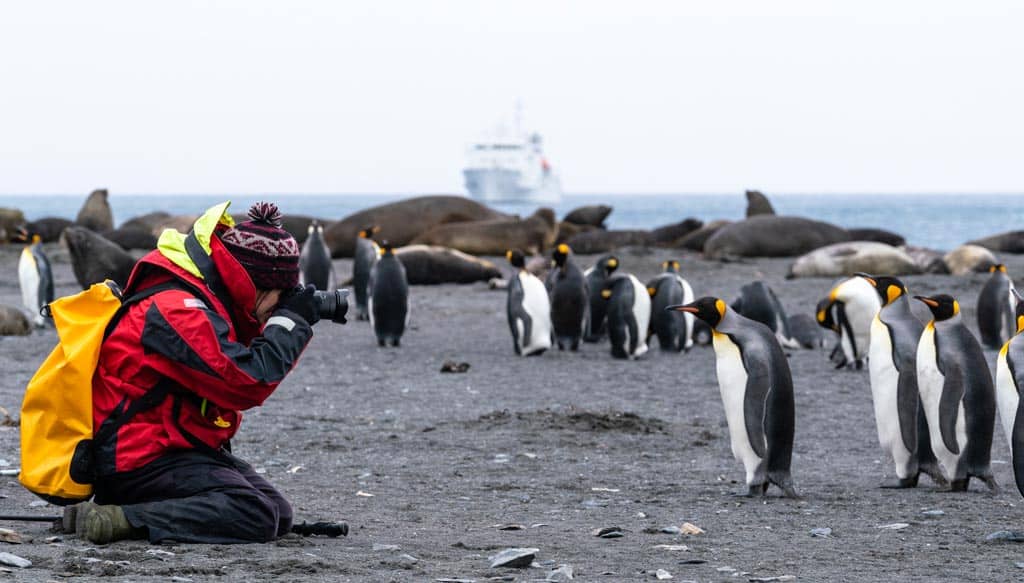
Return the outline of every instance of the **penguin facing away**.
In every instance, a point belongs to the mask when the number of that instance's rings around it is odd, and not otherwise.
[[[917,359],[918,385],[929,428],[933,450],[952,491],[966,491],[970,477],[979,478],[994,492],[999,490],[989,467],[996,409],[994,385],[981,346],[963,322],[958,302],[951,296],[942,294],[935,296],[913,296],[927,305],[934,319],[927,324],[918,344]]]
[[[594,343],[601,341],[607,335],[606,324],[606,302],[602,295],[605,282],[619,266],[619,259],[613,255],[605,255],[598,258],[595,265],[584,271],[584,276],[586,280],[589,302],[589,316],[586,321],[584,336],[584,341]]]
[[[330,291],[336,289],[336,279],[330,252],[324,240],[323,233],[323,227],[318,221],[313,220],[308,228],[307,237],[303,244],[299,258],[300,276],[301,285],[313,284],[317,290]]]
[[[352,283],[356,300],[357,320],[365,320],[369,319],[368,310],[368,288],[370,272],[380,256],[380,247],[373,239],[373,235],[379,231],[379,227],[374,225],[360,231],[357,238],[353,260],[353,272]]]
[[[19,259],[18,268],[18,274],[23,304],[30,314],[30,322],[35,326],[41,328],[46,326],[46,320],[39,311],[54,300],[54,282],[50,262],[43,249],[41,238],[38,234],[30,233],[24,229],[20,229],[17,234],[17,238],[28,243],[23,249]]]
[[[830,291],[828,298],[839,335],[842,354],[836,368],[853,368],[861,370],[868,353],[871,325],[881,305],[877,291],[863,278],[855,276],[842,281]]]
[[[1024,383],[1024,334],[1024,299],[1013,289],[1016,302],[1015,309],[1016,333],[1000,350],[996,364],[996,393],[998,409],[1001,422],[1007,441],[1010,445],[1013,471],[1018,492],[1024,495],[1024,406],[1019,394]]]
[[[549,292],[551,307],[551,318],[554,334],[559,350],[563,350],[567,347],[573,351],[578,350],[580,341],[584,333],[585,321],[587,317],[588,300],[587,285],[583,272],[572,260],[570,247],[564,243],[558,245],[552,254],[554,267],[548,274],[546,285]]]
[[[508,250],[505,257],[516,270],[508,285],[506,312],[516,354],[522,356],[540,355],[552,345],[551,337],[552,333],[549,297],[544,285],[537,277],[527,271],[523,252],[519,250]]]
[[[982,343],[989,348],[1000,348],[1016,333],[1015,311],[1016,301],[1012,291],[1014,287],[1012,280],[1007,274],[1006,265],[998,264],[990,267],[991,276],[980,291],[977,304],[977,321]]]
[[[651,298],[652,307],[650,329],[647,335],[648,342],[653,335],[657,335],[661,350],[680,352],[689,350],[693,345],[693,332],[695,316],[691,313],[664,309],[668,306],[686,304],[694,301],[694,293],[689,283],[678,274],[679,262],[675,260],[662,262],[664,272],[647,282],[647,289]]]
[[[607,300],[607,327],[612,357],[622,359],[635,359],[644,355],[649,350],[646,341],[650,318],[651,302],[646,288],[631,274],[616,274],[605,281],[605,287],[600,295]]]
[[[400,340],[408,323],[410,314],[409,305],[409,289],[407,281],[406,271],[400,260],[394,254],[391,245],[385,241],[381,243],[381,256],[370,272],[368,307],[370,321],[378,340],[378,345],[384,347],[387,343],[397,348],[400,344]]]
[[[934,482],[942,486],[948,485],[938,466],[938,462],[932,450],[928,426],[917,383],[917,348],[924,326],[911,311],[906,288],[900,280],[891,277],[857,274],[878,291],[882,306],[872,323],[868,361],[872,394],[879,442],[882,448],[895,462],[897,481],[882,487],[903,488],[916,487],[921,472],[929,475]]]
[[[792,336],[789,326],[788,318],[785,311],[773,290],[762,281],[755,281],[742,286],[740,294],[729,306],[742,316],[761,322],[770,328],[776,335],[782,345],[787,348],[800,348],[799,344]]]
[[[734,456],[743,463],[746,472],[747,496],[764,495],[770,483],[778,486],[787,497],[798,497],[790,472],[794,430],[795,408],[791,373],[784,353],[774,333],[766,325],[742,316],[727,306],[723,299],[704,297],[690,304],[670,306],[666,309],[692,313],[711,327],[716,358],[716,369]]]

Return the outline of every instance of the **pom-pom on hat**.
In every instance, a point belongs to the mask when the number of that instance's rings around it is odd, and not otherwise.
[[[300,249],[294,237],[282,228],[282,216],[276,204],[265,202],[258,202],[249,209],[248,214],[251,220],[241,223],[223,233],[221,239],[225,246],[245,269],[258,289],[268,290],[275,289],[291,289],[299,284],[299,261]]]

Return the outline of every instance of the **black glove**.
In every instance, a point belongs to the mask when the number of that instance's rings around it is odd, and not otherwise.
[[[304,287],[298,286],[285,297],[281,301],[278,309],[282,309],[287,310],[301,317],[311,326],[320,320],[319,307],[319,303],[315,295],[316,287],[312,284],[308,284]]]

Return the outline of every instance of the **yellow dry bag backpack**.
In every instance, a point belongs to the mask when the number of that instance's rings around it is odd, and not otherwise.
[[[94,436],[92,397],[92,382],[102,344],[129,306],[144,298],[172,287],[168,285],[153,286],[123,301],[118,286],[109,279],[75,295],[59,298],[46,307],[55,324],[59,342],[31,379],[26,390],[21,410],[21,458],[20,483],[33,493],[54,504],[67,505],[89,499],[93,492],[92,444],[110,436]],[[167,391],[151,391],[123,413],[113,432],[138,411],[157,405]]]

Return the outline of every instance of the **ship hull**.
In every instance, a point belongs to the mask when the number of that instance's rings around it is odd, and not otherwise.
[[[561,189],[557,176],[543,175],[536,185],[526,185],[522,184],[520,171],[498,168],[468,168],[463,171],[466,189],[474,199],[487,202],[544,202],[549,203],[558,202],[561,197]]]

